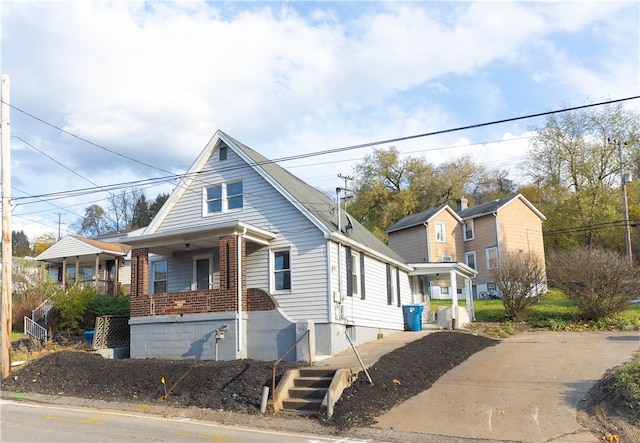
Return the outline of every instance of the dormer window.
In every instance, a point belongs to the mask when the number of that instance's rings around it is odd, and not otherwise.
[[[205,201],[204,210],[204,214],[222,213],[242,209],[243,207],[243,181],[238,181],[223,183],[211,186],[204,189],[204,197]]]

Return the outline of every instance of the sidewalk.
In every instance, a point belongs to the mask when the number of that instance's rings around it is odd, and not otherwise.
[[[597,438],[577,424],[577,404],[606,371],[629,360],[640,345],[640,336],[637,331],[623,332],[559,332],[539,331],[519,334],[506,339],[497,345],[481,351],[444,375],[428,390],[399,405],[378,418],[375,427],[388,430],[467,438],[480,438],[498,441],[546,442],[597,442]]]
[[[411,342],[417,340],[439,329],[427,329],[420,331],[402,331],[384,337],[384,338],[356,345],[357,352],[365,366],[367,368],[374,364],[379,358],[386,354]],[[332,368],[356,368],[361,371],[361,366],[356,355],[353,350],[349,348],[330,357],[314,362],[314,366]]]

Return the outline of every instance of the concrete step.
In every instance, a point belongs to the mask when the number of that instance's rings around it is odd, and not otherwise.
[[[289,399],[283,400],[282,405],[283,406],[282,410],[286,412],[295,413],[305,415],[311,415],[320,412],[321,405],[322,403],[322,399],[293,399]]]
[[[294,381],[294,387],[310,387],[325,388],[329,386],[333,378],[334,377],[297,377]]]
[[[289,399],[318,399],[322,400],[325,396],[329,388],[296,388],[288,389]]]

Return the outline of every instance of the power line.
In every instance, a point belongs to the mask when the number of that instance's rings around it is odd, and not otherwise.
[[[631,96],[631,97],[565,108],[557,110],[538,113],[453,128],[414,135],[394,138],[314,152],[266,160],[253,163],[258,166],[262,165],[302,159],[316,156],[327,155],[386,144],[438,135],[472,129],[521,120],[584,109],[638,99],[640,96]],[[35,195],[34,198],[42,198],[59,199],[79,195],[84,195],[95,192],[118,189],[141,183],[150,183],[154,181],[169,181],[176,178],[183,179],[188,178],[190,174],[175,174],[128,157],[71,133],[30,114],[20,109],[10,105],[13,108],[33,118],[90,144],[127,159],[164,172],[169,172],[170,176],[139,180],[109,185],[97,188],[86,188]],[[246,167],[245,165],[217,169],[221,171],[229,171]],[[210,171],[204,170],[196,172],[194,176]]]
[[[120,157],[141,165],[169,174],[174,174],[171,172],[163,169],[125,155],[82,137],[44,120],[13,105],[7,104],[8,106],[13,109],[44,124],[49,126],[61,132],[77,139],[93,146]]]

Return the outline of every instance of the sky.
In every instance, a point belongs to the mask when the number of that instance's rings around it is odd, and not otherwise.
[[[345,184],[338,174],[353,175],[355,166],[374,151],[372,146],[322,156],[323,151],[474,125],[640,95],[640,3],[636,1],[437,2],[301,1],[214,1],[144,2],[132,1],[1,1],[0,73],[10,76],[10,102],[12,231],[24,231],[31,240],[44,233],[67,235],[90,204],[104,205],[108,187],[134,183],[151,200],[176,186],[175,175],[186,172],[218,128],[272,160],[309,153],[296,161],[281,161],[280,165],[318,189],[329,191]],[[509,178],[522,185],[528,182],[521,165],[536,127],[543,125],[544,118],[533,118],[379,145],[375,149],[397,148],[403,156],[422,157],[434,165],[465,155],[490,169],[509,170]],[[629,100],[624,105],[639,110],[640,100]]]

